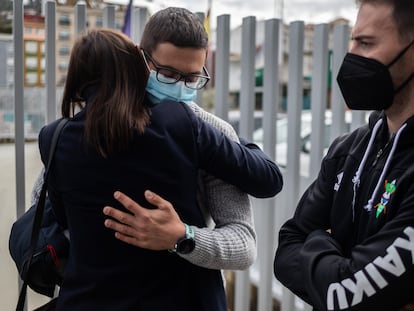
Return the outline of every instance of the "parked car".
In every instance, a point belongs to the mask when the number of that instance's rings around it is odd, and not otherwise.
[[[240,115],[240,110],[230,110],[228,116],[228,121],[233,127],[238,134],[241,134],[239,133]],[[262,111],[256,110],[254,112],[254,119],[253,130],[256,130],[262,127],[263,113]]]
[[[310,155],[311,145],[312,119],[311,111],[306,110],[302,112],[301,119],[300,146],[300,174],[304,176],[309,176]],[[287,163],[288,135],[288,120],[286,115],[276,121],[276,132],[275,155],[276,163],[281,167],[286,167]],[[324,155],[325,154],[331,142],[330,131],[331,133],[332,116],[331,111],[327,111],[325,117]],[[263,148],[263,140],[264,132],[263,128],[259,128],[253,132],[253,140],[259,147]],[[347,111],[345,115],[346,131],[350,131],[351,117],[352,119],[351,112]]]

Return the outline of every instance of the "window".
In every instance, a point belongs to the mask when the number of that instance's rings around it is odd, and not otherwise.
[[[41,58],[40,62],[41,70],[44,71],[45,71],[46,67],[46,60],[45,58]]]
[[[69,55],[70,51],[70,49],[68,45],[61,45],[59,49],[59,54],[62,55]]]
[[[63,30],[63,29],[59,31],[59,39],[62,40],[69,40],[70,38],[70,32],[67,30]]]
[[[98,27],[102,27],[103,26],[103,22],[102,18],[97,17],[99,18],[96,19],[95,26]]]
[[[29,84],[37,84],[37,73],[35,72],[31,72],[26,74],[26,83]]]
[[[68,66],[68,60],[61,60],[59,63],[59,69],[63,71],[63,70],[67,70]]]
[[[35,57],[26,57],[26,69],[29,71],[33,70],[37,70],[37,58]]]
[[[63,14],[61,16],[60,14],[59,21],[59,25],[69,25],[71,24],[69,15]]]
[[[34,41],[27,41],[25,42],[26,52],[28,54],[37,54],[37,43]]]
[[[35,31],[36,35],[37,35],[41,36],[45,34],[45,32],[43,28],[37,28]]]

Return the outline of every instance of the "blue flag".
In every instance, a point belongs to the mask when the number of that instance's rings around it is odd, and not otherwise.
[[[124,24],[121,31],[129,37],[131,37],[131,12],[132,8],[133,0],[130,0],[124,17]]]

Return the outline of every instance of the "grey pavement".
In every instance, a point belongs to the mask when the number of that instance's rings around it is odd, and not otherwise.
[[[2,204],[0,208],[0,302],[1,300],[0,310],[15,310],[19,292],[18,283],[18,275],[16,267],[9,254],[8,245],[8,240],[11,226],[16,218],[16,214],[15,155],[15,148],[14,144],[0,144],[0,196]],[[25,143],[25,199],[27,209],[30,203],[30,193],[33,185],[41,169],[42,165],[39,155],[37,142]],[[37,294],[30,290],[28,294],[28,311],[48,301],[48,298]]]

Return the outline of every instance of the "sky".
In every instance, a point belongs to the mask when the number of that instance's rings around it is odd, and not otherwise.
[[[327,23],[338,17],[343,17],[349,20],[351,25],[355,22],[357,10],[355,0],[152,0],[151,6],[156,10],[169,6],[175,6],[184,7],[194,12],[206,12],[210,1],[212,3],[211,10],[211,24],[214,29],[217,15],[230,14],[230,21],[232,28],[241,24],[243,17],[250,16],[255,16],[257,20],[283,17],[285,23],[300,20],[306,23]],[[126,4],[129,0],[110,0],[114,3]],[[147,2],[144,0],[134,0],[135,5]]]

